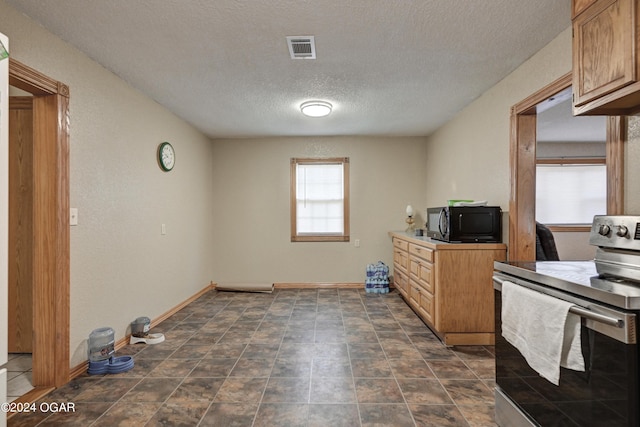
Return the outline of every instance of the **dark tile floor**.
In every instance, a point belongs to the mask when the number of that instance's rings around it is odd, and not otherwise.
[[[47,409],[49,403],[75,405],[75,412],[41,411],[19,414],[9,420],[9,426],[251,426],[394,426],[493,426],[494,355],[492,347],[470,346],[447,348],[439,341],[395,292],[386,295],[368,294],[358,289],[282,289],[270,294],[209,292],[162,323],[156,330],[165,333],[166,341],[156,345],[130,345],[118,351],[117,355],[134,355],[135,368],[117,375],[82,376],[48,395],[35,407]]]

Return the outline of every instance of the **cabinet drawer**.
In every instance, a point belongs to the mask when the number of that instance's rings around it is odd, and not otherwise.
[[[409,261],[409,270],[410,276],[429,292],[434,292],[434,285],[433,264],[426,261],[411,254]]]
[[[433,250],[428,248],[411,243],[410,245],[409,243],[409,253],[421,258],[427,261],[432,262],[433,262],[434,257],[433,256]]]
[[[394,251],[393,257],[394,265],[395,266],[405,272],[407,272],[409,267],[409,261],[408,256],[406,251],[403,251],[396,248]]]
[[[396,248],[401,250],[408,251],[408,247],[409,243],[407,241],[396,238],[393,238],[393,242],[394,248]]]

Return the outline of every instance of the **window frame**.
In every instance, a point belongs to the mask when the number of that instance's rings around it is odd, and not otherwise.
[[[349,164],[349,157],[335,157],[331,158],[290,158],[290,204],[291,242],[350,242],[350,214],[350,205]],[[311,165],[334,164],[338,164],[342,165],[343,171],[343,233],[339,234],[310,234],[312,233],[298,234],[297,231],[297,164]]]
[[[551,165],[555,164],[560,165],[607,165],[606,158],[577,158],[542,158],[536,159],[536,167],[539,165]],[[545,224],[551,232],[589,232],[591,229],[591,225],[577,224],[563,224],[561,225]]]

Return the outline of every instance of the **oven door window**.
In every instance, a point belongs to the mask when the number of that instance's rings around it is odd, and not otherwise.
[[[520,352],[502,337],[499,317],[501,310],[501,294],[496,290],[496,383],[509,398],[524,412],[540,426],[637,426],[639,421],[638,366],[637,344],[622,343],[601,333],[592,330],[583,325],[581,329],[582,352],[585,359],[586,371],[582,372],[561,368],[560,385],[556,386],[544,379],[529,366]]]

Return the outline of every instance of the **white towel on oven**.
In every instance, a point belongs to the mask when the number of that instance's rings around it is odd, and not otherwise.
[[[502,334],[506,340],[519,350],[530,366],[546,379],[554,384],[559,386],[560,367],[581,371],[585,371],[584,358],[581,351],[580,328],[580,317],[568,311],[573,304],[509,282],[505,280],[502,284]]]

